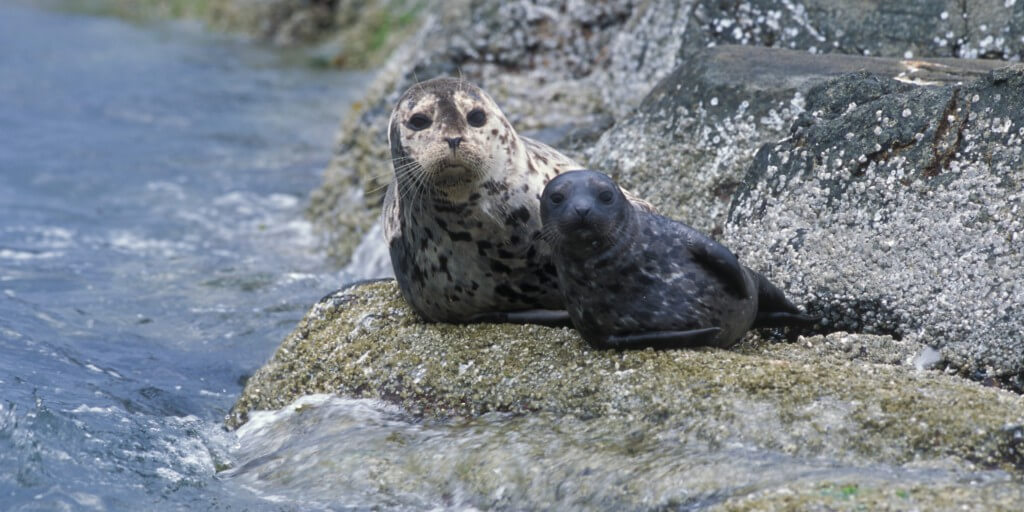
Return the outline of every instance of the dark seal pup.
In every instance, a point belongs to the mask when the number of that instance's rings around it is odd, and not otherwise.
[[[728,347],[736,343],[750,327],[813,322],[784,297],[784,293],[758,273],[742,265],[730,250],[692,228],[659,215],[637,210],[608,176],[594,171],[571,171],[550,180],[541,199],[541,214],[545,237],[552,245],[554,262],[572,323],[589,343],[600,348],[645,346],[664,347],[703,345]]]
[[[397,282],[406,301],[426,320],[437,322],[506,322],[568,325],[569,320],[550,259],[550,248],[539,236],[541,228],[539,202],[544,185],[558,174],[581,166],[549,146],[518,135],[495,102],[484,91],[469,82],[451,78],[437,78],[414,85],[402,95],[391,114],[388,138],[395,172],[383,205],[383,225]],[[641,208],[650,206],[637,199]]]

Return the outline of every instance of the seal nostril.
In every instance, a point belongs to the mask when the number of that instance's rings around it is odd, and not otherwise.
[[[462,137],[455,137],[453,138],[447,138],[445,139],[447,142],[450,148],[454,150],[454,149],[459,148],[458,147],[463,139]]]
[[[584,217],[589,213],[590,209],[589,207],[578,206],[574,208],[576,209],[575,210],[580,217]]]

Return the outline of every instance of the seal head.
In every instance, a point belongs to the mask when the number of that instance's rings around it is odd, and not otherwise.
[[[602,174],[582,171],[573,171],[564,175],[562,179],[555,178],[545,189],[541,201],[541,217],[544,228],[544,236],[550,241],[556,241],[555,245],[567,253],[580,258],[587,258],[597,256],[629,238],[627,231],[633,226],[635,218],[632,205],[614,182]]]
[[[451,200],[466,200],[457,193],[472,190],[480,181],[501,173],[503,167],[524,150],[511,143],[517,136],[498,107],[489,96],[473,84],[459,80],[444,78],[424,82],[412,87],[402,96],[390,119],[389,138],[396,174],[411,179],[402,181],[421,188],[429,188]]]

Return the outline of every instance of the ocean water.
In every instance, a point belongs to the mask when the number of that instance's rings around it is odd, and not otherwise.
[[[137,25],[120,20],[39,9],[25,2],[0,1],[0,510],[59,510],[292,509],[294,505],[265,499],[217,471],[233,466],[236,436],[221,429],[221,420],[240,392],[244,379],[262,364],[315,300],[341,285],[339,271],[326,262],[302,210],[327,163],[338,122],[371,77],[367,74],[317,70],[297,64],[292,57],[184,24]]]

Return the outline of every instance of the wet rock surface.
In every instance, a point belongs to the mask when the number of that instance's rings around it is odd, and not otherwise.
[[[806,110],[787,139],[760,149],[731,208],[725,239],[755,268],[765,268],[796,299],[826,318],[830,328],[887,334],[935,343],[951,365],[970,377],[1000,379],[1019,390],[1024,369],[1023,317],[1024,289],[1020,276],[1024,256],[1024,188],[1020,171],[1024,166],[1024,66],[996,70],[969,84],[919,87],[863,73],[842,77],[809,91]]]
[[[898,472],[925,470],[960,472],[995,470],[1018,474],[1024,470],[1020,439],[1024,415],[1024,397],[937,372],[913,370],[912,361],[924,345],[883,336],[836,334],[803,338],[792,344],[769,344],[751,339],[738,350],[594,351],[571,330],[528,326],[488,325],[458,326],[422,323],[402,300],[394,283],[384,282],[344,289],[319,302],[268,363],[249,380],[227,423],[233,428],[245,423],[254,410],[280,408],[306,393],[335,393],[349,397],[382,399],[415,416],[440,421],[505,412],[517,423],[539,422],[563,429],[543,444],[568,442],[577,423],[584,422],[583,432],[617,442],[609,447],[599,443],[589,449],[588,462],[599,469],[602,458],[627,449],[635,454],[654,453],[661,443],[677,443],[722,455],[736,449],[754,450],[737,459],[746,467],[766,452],[805,461],[825,458],[858,473],[839,484],[809,477],[793,484],[813,496],[829,486],[863,485],[863,496],[878,500],[912,488],[865,477],[854,469],[883,464]],[[643,478],[645,493],[627,486],[604,490],[605,503],[631,504],[690,471],[682,468],[649,474],[640,460],[632,459],[636,466],[618,469]],[[795,496],[767,492],[761,497],[733,490],[724,494],[746,496],[748,508],[771,502],[786,503]],[[984,503],[1001,503],[985,489],[967,492]],[[643,507],[665,505],[673,494],[665,489]],[[921,484],[915,492],[953,484],[942,479]],[[575,465],[569,446],[553,463]],[[545,438],[524,435],[516,443],[527,444]],[[515,432],[532,432],[528,424],[512,427]],[[726,473],[732,463],[717,460]],[[486,467],[495,462],[476,461]],[[767,488],[785,487],[777,482]]]

